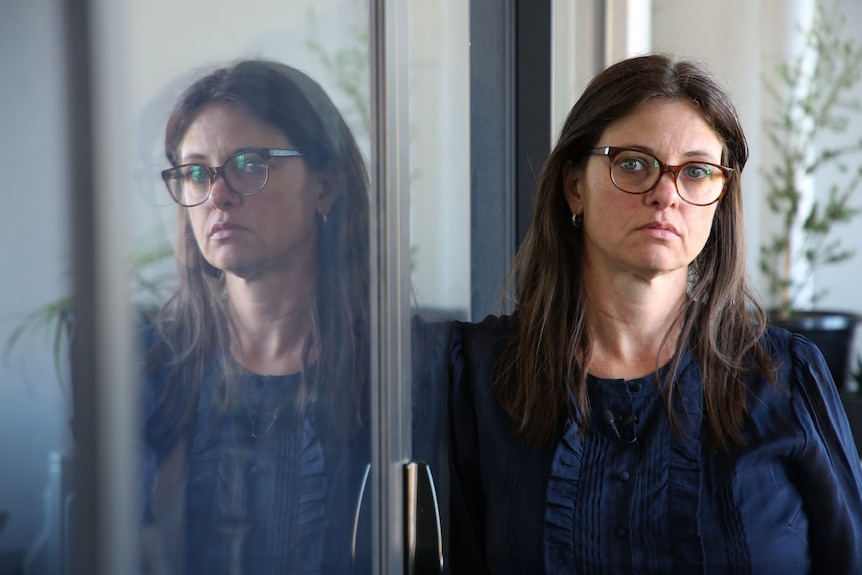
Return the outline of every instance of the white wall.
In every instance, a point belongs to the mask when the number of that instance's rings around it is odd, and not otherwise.
[[[416,299],[420,307],[470,312],[470,272],[469,77],[469,3],[462,0],[437,0],[433,2],[410,1],[409,19],[410,165],[410,220],[412,276]]]

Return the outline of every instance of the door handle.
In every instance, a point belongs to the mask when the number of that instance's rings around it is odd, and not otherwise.
[[[351,555],[354,566],[361,565],[370,561],[368,554],[371,548],[371,544],[370,540],[361,539],[361,534],[365,533],[367,537],[370,527],[370,493],[368,487],[368,483],[371,465],[367,463],[363,473],[354,513],[351,541]]]
[[[443,553],[440,515],[435,486],[430,468],[425,462],[410,461],[404,464],[404,511],[405,575],[439,575],[443,570]]]

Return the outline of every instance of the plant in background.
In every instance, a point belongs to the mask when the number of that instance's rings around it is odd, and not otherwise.
[[[766,82],[766,90],[778,104],[777,116],[765,124],[765,133],[775,153],[774,163],[765,172],[767,206],[778,217],[777,228],[772,238],[761,247],[760,269],[769,286],[769,293],[778,303],[778,313],[788,316],[793,309],[813,307],[826,293],[826,289],[812,286],[810,282],[820,268],[847,260],[856,252],[830,236],[835,225],[848,222],[862,211],[850,201],[862,181],[862,167],[858,154],[862,149],[862,139],[843,145],[829,138],[847,131],[850,114],[861,111],[859,99],[848,97],[862,78],[862,43],[841,38],[840,32],[846,18],[840,14],[829,15],[821,4],[817,3],[810,27],[805,31],[803,47],[795,58],[777,66],[777,83]],[[840,183],[832,185],[824,197],[815,197],[812,178],[827,166],[833,166],[840,175]]]
[[[59,382],[65,381],[65,363],[67,343],[72,331],[73,317],[73,299],[69,297],[62,297],[42,305],[28,313],[20,323],[11,332],[5,343],[3,356],[5,362],[9,363],[15,351],[22,343],[25,338],[41,332],[47,335],[52,353],[55,374]]]
[[[321,36],[318,24],[318,16],[311,7],[306,13],[310,34],[305,44],[311,54],[316,56],[330,80],[333,94],[341,94],[343,102],[340,110],[361,146],[371,137],[371,114],[369,72],[370,67],[369,52],[369,34],[366,26],[354,24],[349,31],[350,38],[349,47],[334,50],[320,40]],[[415,271],[419,246],[410,245],[410,271]],[[409,177],[412,183],[421,175],[411,164]],[[415,133],[415,127],[411,126],[411,133]]]
[[[317,57],[333,83],[332,88],[344,97],[345,103],[341,111],[357,139],[361,140],[370,137],[371,117],[371,109],[369,99],[369,39],[367,27],[355,24],[349,32],[351,39],[351,47],[333,51],[320,40],[321,35],[317,22],[317,15],[313,9],[308,9],[306,16],[311,33],[305,44],[311,53]]]
[[[159,306],[165,299],[174,286],[175,272],[165,269],[165,264],[173,260],[173,247],[156,232],[141,239],[130,256],[128,269],[132,303],[137,314],[136,321],[146,323],[154,319]],[[27,339],[42,333],[49,339],[54,365],[55,374],[65,393],[66,372],[69,342],[74,330],[74,299],[69,295],[46,303],[29,312],[11,332],[5,343],[3,353],[4,361],[9,362],[18,347]]]

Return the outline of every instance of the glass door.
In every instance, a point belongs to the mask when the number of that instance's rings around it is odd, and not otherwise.
[[[18,285],[4,305],[2,330],[12,358],[4,367],[4,438],[0,450],[11,464],[0,482],[3,570],[29,573],[388,573],[403,563],[402,477],[422,478],[408,465],[410,412],[397,413],[402,373],[409,382],[409,349],[399,356],[399,317],[410,318],[389,295],[400,288],[399,230],[390,237],[379,232],[400,225],[396,205],[407,191],[390,176],[399,169],[397,119],[387,117],[398,93],[381,63],[397,32],[390,23],[396,3],[327,0],[278,2],[95,2],[40,6],[14,2],[2,7],[5,76],[27,78],[2,101],[4,159],[18,194],[7,213],[8,285]],[[392,422],[407,430],[401,448],[379,437],[400,437]],[[35,37],[45,39],[37,51],[26,50]]]
[[[6,296],[0,326],[7,356],[3,367],[0,457],[17,463],[0,477],[0,573],[226,573],[427,573],[441,570],[447,501],[445,431],[448,324],[471,315],[470,204],[469,4],[452,0],[427,3],[378,0],[205,1],[71,1],[45,4],[5,3],[0,8],[0,72],[20,79],[0,100],[3,158],[15,193],[4,215]]]

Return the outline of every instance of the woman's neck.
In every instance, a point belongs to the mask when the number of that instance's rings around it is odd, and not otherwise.
[[[630,379],[640,377],[654,372],[669,361],[677,349],[677,342],[686,295],[686,283],[680,280],[680,276],[676,275],[645,281],[637,279],[627,282],[619,282],[600,286],[587,283],[586,288],[587,299],[586,322],[591,345],[590,373],[598,377]]]
[[[242,366],[252,372],[267,375],[295,373],[302,369],[305,352],[312,332],[315,297],[313,277],[297,282],[274,281],[270,278],[250,281],[228,276],[226,284],[229,311],[232,321],[234,340],[231,345],[231,353]],[[315,350],[311,350],[310,362],[315,359]]]

